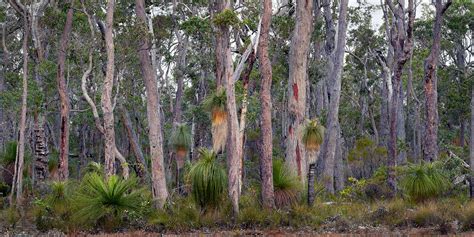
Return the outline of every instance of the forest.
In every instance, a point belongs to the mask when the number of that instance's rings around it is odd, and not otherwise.
[[[474,1],[469,0],[0,0],[1,43],[0,52],[0,236],[82,236],[106,234],[113,236],[207,235],[220,236],[349,234],[379,236],[458,234],[474,235]]]

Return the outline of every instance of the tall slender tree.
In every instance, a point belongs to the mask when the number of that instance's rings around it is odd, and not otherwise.
[[[159,111],[161,106],[157,86],[156,70],[154,68],[150,56],[151,41],[148,36],[143,36],[138,42],[139,51],[138,49],[141,71],[144,79],[147,97],[147,113],[149,132],[150,153],[151,159],[152,183],[152,192],[155,206],[159,208],[163,208],[168,196],[168,190],[166,184],[165,172],[164,168],[163,145],[162,128]],[[143,29],[147,29],[147,19],[144,0],[136,0],[135,5],[135,9],[137,16],[139,26]]]
[[[449,0],[445,3],[441,0],[435,0],[435,16],[433,28],[433,39],[430,53],[424,62],[424,82],[425,104],[425,111],[426,115],[425,126],[424,147],[423,153],[425,161],[432,161],[437,160],[438,154],[438,118],[438,106],[437,81],[437,77],[436,73],[439,56],[441,49],[441,31],[443,20],[443,16],[445,12],[451,4],[453,0]]]
[[[272,171],[273,136],[272,127],[272,113],[271,115],[272,107],[271,93],[272,79],[272,68],[268,53],[269,36],[272,14],[272,0],[262,0],[263,10],[258,52],[260,63],[261,84],[260,89],[260,97],[262,110],[261,115],[261,151],[262,149],[260,160],[262,187],[262,192],[263,206],[267,208],[274,208],[274,202],[273,176]]]
[[[307,174],[306,166],[306,159],[305,150],[301,138],[301,130],[305,115],[306,109],[306,94],[308,62],[308,58],[313,19],[312,15],[313,11],[313,1],[301,0],[296,0],[296,21],[291,42],[289,56],[289,64],[288,97],[288,113],[286,145],[286,164],[293,173],[298,175],[303,182]]]
[[[66,20],[60,42],[60,46],[58,50],[58,58],[57,81],[58,88],[60,101],[60,135],[59,158],[58,174],[60,180],[64,180],[68,179],[69,175],[69,167],[68,163],[69,151],[69,119],[70,105],[66,81],[64,71],[65,71],[65,67],[67,52],[69,37],[71,33],[72,29],[73,13],[74,11],[73,4],[74,0],[69,2],[70,6],[66,16]]]
[[[414,0],[408,0],[408,7],[405,7],[405,2],[400,0],[398,4],[394,4],[391,0],[385,0],[393,15],[393,20],[392,27],[388,36],[394,51],[394,59],[395,59],[391,81],[391,83],[393,90],[389,107],[390,113],[389,119],[390,125],[390,133],[388,147],[389,154],[387,162],[388,170],[387,181],[393,195],[396,190],[395,169],[394,169],[397,164],[397,140],[398,113],[399,109],[401,81],[404,66],[411,54],[413,45],[413,26],[415,17],[414,6]],[[408,18],[405,17],[405,11],[408,11]]]
[[[328,82],[331,86],[329,87],[330,93],[329,109],[327,119],[327,128],[324,137],[323,146],[321,150],[322,155],[324,158],[324,171],[323,180],[326,190],[331,193],[334,193],[335,189],[334,179],[336,163],[336,159],[342,159],[342,157],[337,157],[335,156],[338,138],[340,136],[339,121],[338,115],[339,111],[341,88],[341,83],[342,71],[346,41],[347,21],[347,16],[348,0],[342,0],[339,6],[338,25],[337,38],[335,44],[335,50],[329,60],[331,60],[333,65],[332,69],[329,73]]]
[[[107,57],[106,74],[103,87],[102,96],[102,108],[104,115],[104,117],[105,157],[105,172],[107,176],[115,175],[115,170],[114,166],[115,160],[115,141],[114,118],[112,100],[112,94],[115,68],[114,61],[115,55],[114,51],[113,28],[113,21],[115,4],[115,0],[108,0],[105,27],[105,42]]]

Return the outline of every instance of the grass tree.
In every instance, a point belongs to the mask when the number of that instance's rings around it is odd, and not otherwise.
[[[278,159],[273,161],[273,181],[274,189],[275,207],[280,208],[287,207],[297,202],[297,197],[300,186],[299,185],[299,180],[297,176],[292,172],[288,168],[282,160]]]
[[[218,208],[221,202],[225,192],[227,179],[224,167],[218,162],[216,152],[204,148],[200,148],[198,152],[200,157],[199,161],[191,167],[187,178],[190,180],[192,191],[192,195],[197,204],[202,208],[206,210]]]
[[[217,152],[225,148],[225,144],[227,136],[227,124],[226,97],[226,93],[224,89],[220,88],[213,93],[208,96],[203,102],[205,108],[210,111],[211,115],[212,132],[213,146],[213,150]]]
[[[177,173],[176,176],[176,184],[180,193],[181,193],[180,178],[180,174],[182,169],[184,165],[186,156],[191,146],[191,133],[188,126],[185,124],[178,124],[172,136],[171,140],[171,144],[172,148],[176,154]]]
[[[319,155],[320,147],[324,140],[324,133],[325,129],[324,127],[317,118],[311,120],[307,120],[306,124],[304,126],[302,134],[302,141],[307,152],[307,159],[309,167],[308,178],[308,204],[312,204],[314,200],[315,191],[314,193],[315,178],[316,162]]]

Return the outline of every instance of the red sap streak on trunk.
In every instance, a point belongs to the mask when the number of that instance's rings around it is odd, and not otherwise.
[[[293,134],[293,130],[291,124],[289,127],[289,132],[288,130],[290,136],[291,135]]]
[[[299,144],[297,144],[296,147],[296,160],[297,162],[298,176],[302,177],[301,176],[302,173],[301,168],[301,157],[299,148]]]
[[[293,91],[293,95],[296,101],[297,99],[298,101],[298,86],[295,82],[292,86]]]

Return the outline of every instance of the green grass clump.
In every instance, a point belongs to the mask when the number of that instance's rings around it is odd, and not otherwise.
[[[218,208],[222,202],[223,197],[226,190],[227,179],[224,167],[218,162],[216,153],[211,150],[202,148],[198,151],[200,156],[199,160],[191,168],[188,175],[188,179],[190,180],[192,189],[192,195],[197,205],[204,209],[213,208]]]
[[[273,163],[273,180],[275,201],[275,205],[279,208],[287,207],[297,203],[299,190],[301,188],[297,177],[289,172],[286,168],[283,161],[279,159],[275,159]]]
[[[440,167],[438,167],[436,163],[424,163],[420,164],[415,164],[409,165],[405,171],[405,175],[402,180],[401,185],[402,189],[407,196],[412,200],[416,202],[426,201],[426,200],[438,197],[444,192],[446,191],[449,185],[448,179],[445,175]]]
[[[110,230],[119,225],[128,213],[134,212],[139,213],[151,202],[148,199],[148,192],[144,189],[139,187],[137,178],[133,177],[125,180],[115,175],[105,178],[96,173],[91,173],[86,175],[83,179],[79,189],[74,199],[74,203],[76,208],[73,218],[77,221],[84,224],[89,224],[93,226],[99,225],[107,230]]]
[[[445,220],[442,213],[438,210],[436,203],[431,202],[423,205],[417,208],[409,217],[409,221],[413,223],[416,227],[420,227],[437,226],[445,222]]]
[[[473,230],[474,228],[474,202],[472,201],[470,201],[463,207],[462,212],[462,226],[463,230]]]

